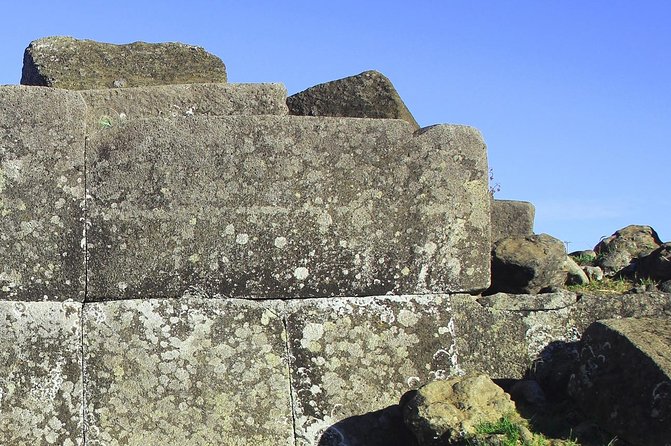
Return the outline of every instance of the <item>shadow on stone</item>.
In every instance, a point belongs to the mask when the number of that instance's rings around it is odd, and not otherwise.
[[[324,431],[317,444],[319,446],[418,446],[412,434],[406,427],[403,421],[402,404],[416,391],[409,391],[401,399],[401,404],[389,406],[381,410],[367,413],[346,418],[332,425]]]

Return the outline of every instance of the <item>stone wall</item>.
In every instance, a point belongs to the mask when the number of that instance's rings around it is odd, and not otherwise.
[[[430,381],[477,370],[499,378],[519,378],[552,342],[574,342],[592,320],[617,315],[650,315],[669,310],[668,294],[602,298],[563,293],[543,296],[479,295],[490,283],[491,218],[485,145],[477,129],[443,124],[416,130],[408,120],[288,115],[285,88],[277,84],[202,83],[124,88],[65,90],[44,87],[0,86],[0,306],[0,443],[15,445],[248,445],[404,444],[397,404],[402,395]],[[68,72],[54,76],[67,82]]]

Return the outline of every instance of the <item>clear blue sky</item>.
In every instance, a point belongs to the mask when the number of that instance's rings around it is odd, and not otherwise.
[[[671,141],[671,1],[575,0],[479,1],[475,0],[409,1],[269,1],[265,2],[185,1],[40,1],[9,3],[2,5],[3,37],[0,41],[0,84],[17,84],[20,79],[23,50],[31,40],[50,35],[65,35],[115,43],[176,41],[203,46],[226,62],[230,82],[282,82],[291,94],[316,84],[375,68],[389,77],[420,124],[465,123],[480,129],[488,145],[490,166],[501,189],[496,198],[532,201],[536,207],[536,230],[570,242],[569,250],[592,248],[601,238],[628,224],[651,224],[665,242],[671,240]]]

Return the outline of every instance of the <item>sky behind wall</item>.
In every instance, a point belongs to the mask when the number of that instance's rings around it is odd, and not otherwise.
[[[671,241],[671,19],[671,2],[660,0],[625,1],[621,0],[545,0],[339,1],[233,2],[200,0],[151,2],[119,0],[111,2],[33,0],[3,4],[2,37],[0,41],[0,84],[17,84],[20,80],[23,51],[31,40],[55,34],[115,43],[178,41],[202,46],[225,61],[230,82],[282,82],[292,94],[319,83],[375,69],[389,77],[421,126],[449,122],[474,126],[481,131],[488,146],[489,162],[500,189],[495,198],[531,201],[536,207],[536,233],[545,232],[568,243],[569,250],[590,249],[602,238],[629,224],[647,224],[656,229],[663,241]]]

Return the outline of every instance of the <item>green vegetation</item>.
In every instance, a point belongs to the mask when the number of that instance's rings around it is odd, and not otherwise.
[[[596,293],[601,294],[605,293],[614,294],[622,294],[631,290],[636,285],[632,281],[622,278],[613,279],[613,278],[604,277],[601,281],[591,281],[587,284],[581,285],[571,285],[567,287],[570,291],[577,292]]]
[[[526,425],[524,421],[515,422],[512,416],[505,416],[494,423],[482,423],[476,427],[476,433],[465,442],[469,446],[485,446],[491,444],[496,444],[502,446],[580,446],[573,440],[551,440],[539,434],[530,434]],[[532,437],[524,439],[523,431],[527,432],[526,437]],[[496,437],[495,441],[492,436]]]
[[[104,116],[99,119],[98,123],[101,129],[105,128],[109,128],[112,127],[112,122],[111,118],[107,116]]]
[[[583,255],[576,256],[572,256],[572,258],[578,265],[583,266],[591,266],[593,265],[595,260],[596,260],[596,256],[594,256],[586,254],[581,254]]]

